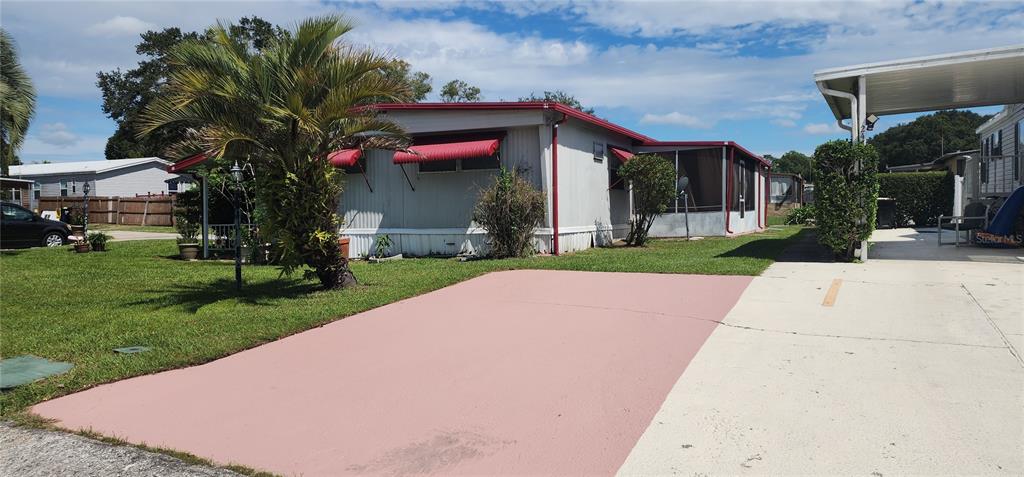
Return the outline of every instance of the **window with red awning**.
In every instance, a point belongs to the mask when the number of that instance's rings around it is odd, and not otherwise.
[[[362,155],[362,151],[359,149],[345,149],[333,152],[328,155],[328,159],[333,166],[339,168],[349,168],[355,166]]]
[[[500,146],[500,138],[490,138],[476,140],[438,143],[434,144],[414,145],[409,149],[415,153],[398,151],[394,155],[393,163],[398,164],[434,162],[441,161],[461,160],[490,157],[497,153]]]
[[[622,163],[626,162],[634,156],[634,154],[626,150],[622,149],[612,146],[608,147],[617,159],[618,158]]]

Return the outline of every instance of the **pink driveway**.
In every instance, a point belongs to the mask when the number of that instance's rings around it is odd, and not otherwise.
[[[391,474],[433,473],[456,474],[612,474],[619,468],[674,383],[713,329],[751,280],[744,277],[536,271],[494,273],[415,298],[373,310],[203,365],[125,380],[40,404],[33,411],[71,428],[87,428],[134,442],[186,451],[222,463],[236,463],[288,475]]]

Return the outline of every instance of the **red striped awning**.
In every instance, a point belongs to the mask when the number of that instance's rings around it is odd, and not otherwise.
[[[627,162],[630,159],[635,155],[628,151],[612,146],[608,147],[614,155],[623,163]]]
[[[344,149],[333,152],[328,155],[328,159],[333,167],[340,168],[350,167],[354,166],[362,155],[362,150],[358,149]]]
[[[499,150],[500,139],[493,138],[489,139],[412,146],[410,149],[420,154],[401,152],[395,152],[393,162],[397,164],[428,162],[489,157],[493,155]]]

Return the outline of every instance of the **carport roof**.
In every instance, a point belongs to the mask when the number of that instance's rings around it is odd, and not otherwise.
[[[814,72],[815,81],[829,89],[856,94],[858,78],[864,76],[866,80],[867,114],[883,115],[1017,103],[1024,101],[1024,45],[1011,46],[834,68]],[[849,102],[825,94],[825,99],[837,120],[851,118]]]

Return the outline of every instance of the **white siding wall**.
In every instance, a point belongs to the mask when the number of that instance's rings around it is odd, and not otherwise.
[[[90,184],[90,195],[94,196],[97,195],[97,183],[93,174],[83,175],[47,176],[24,177],[41,183],[41,197],[53,197],[60,196],[60,180],[65,178],[68,182],[68,197],[79,197],[83,196],[83,187],[87,180]]]
[[[1024,150],[1015,149],[1018,139],[1016,135],[1016,123],[1024,118],[1024,104],[1015,104],[1006,106],[1008,114],[992,124],[988,125],[983,129],[979,129],[979,141],[980,147],[984,148],[984,141],[997,131],[1002,131],[1002,158],[993,158],[988,160],[987,171],[987,181],[979,184],[980,195],[984,196],[988,194],[1006,194],[1023,184],[1024,172],[1017,170],[1017,179],[1014,179],[1014,164],[1012,154],[1024,154]],[[1024,161],[1019,161],[1017,167],[1024,168]],[[981,171],[980,160],[976,166]],[[982,156],[987,153],[983,149]]]
[[[367,174],[351,174],[347,176],[340,207],[344,222],[340,232],[351,238],[350,253],[354,257],[370,254],[375,237],[387,233],[395,243],[391,251],[411,255],[451,255],[484,251],[486,247],[485,234],[471,222],[472,212],[481,188],[491,183],[496,170],[420,173],[417,164],[395,165],[392,161],[393,153],[385,151],[367,151]],[[537,126],[509,129],[499,151],[503,166],[519,168],[535,184],[540,183],[540,151]],[[367,179],[373,191],[367,185]]]
[[[178,174],[171,174],[166,171],[164,165],[157,163],[149,163],[102,173],[96,175],[96,188],[92,191],[93,195],[107,196],[130,197],[147,194],[168,194],[167,180],[178,177]]]

